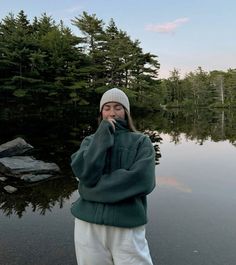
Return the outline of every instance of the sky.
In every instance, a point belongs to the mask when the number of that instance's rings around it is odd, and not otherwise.
[[[139,40],[143,52],[149,52],[157,56],[160,64],[159,78],[165,78],[169,77],[174,68],[179,70],[181,77],[184,77],[187,72],[195,71],[200,65],[204,71],[220,70],[227,71],[229,68],[236,69],[236,0],[181,0],[144,0],[55,0],[0,0],[0,21],[11,12],[16,16],[20,10],[24,10],[30,21],[35,17],[39,17],[44,13],[51,16],[56,22],[63,21],[65,25],[69,26],[76,35],[80,34],[78,30],[71,24],[71,20],[79,16],[85,11],[89,14],[96,14],[97,18],[102,19],[107,25],[112,17],[119,29],[126,31],[132,40]]]

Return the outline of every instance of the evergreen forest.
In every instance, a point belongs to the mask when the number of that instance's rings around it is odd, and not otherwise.
[[[184,78],[180,78],[180,73],[178,69],[171,70],[169,78],[161,79],[158,74],[161,66],[157,55],[143,51],[139,40],[134,40],[124,31],[118,28],[114,20],[110,19],[107,25],[94,14],[89,14],[85,12],[71,20],[71,24],[78,29],[79,35],[75,34],[69,27],[64,25],[62,20],[58,25],[53,18],[45,13],[31,21],[22,9],[17,15],[10,13],[0,21],[0,97],[3,102],[19,102],[40,105],[65,105],[79,107],[83,105],[97,106],[102,93],[111,87],[118,87],[125,91],[129,97],[132,105],[140,109],[155,110],[162,108],[199,108],[203,107],[218,108],[231,108],[236,107],[236,69],[229,69],[225,72],[217,70],[209,72],[204,71],[200,66],[193,72],[188,73]]]

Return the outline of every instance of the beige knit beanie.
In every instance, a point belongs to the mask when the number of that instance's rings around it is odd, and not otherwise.
[[[100,101],[100,112],[101,112],[103,105],[109,102],[117,102],[121,104],[126,108],[129,113],[130,111],[130,107],[129,100],[126,94],[121,90],[117,88],[113,88],[111,89],[106,91],[103,95]]]

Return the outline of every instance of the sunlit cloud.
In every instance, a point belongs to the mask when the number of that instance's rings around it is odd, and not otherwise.
[[[178,27],[179,27],[183,24],[187,23],[189,20],[190,19],[186,17],[184,18],[179,18],[171,22],[167,22],[162,24],[150,24],[146,26],[146,30],[149,31],[163,33],[174,33],[177,28]]]
[[[182,192],[189,193],[193,192],[192,191],[192,189],[183,183],[179,182],[176,178],[172,177],[166,177],[158,176],[157,179],[157,184],[160,186],[171,187],[176,189]]]
[[[82,7],[80,5],[76,5],[76,6],[71,7],[64,10],[66,13],[74,13],[82,10]]]

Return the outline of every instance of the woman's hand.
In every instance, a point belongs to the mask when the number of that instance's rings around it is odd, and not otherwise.
[[[115,126],[116,120],[112,118],[107,118],[107,120],[110,124],[111,123],[112,126],[115,133]]]

